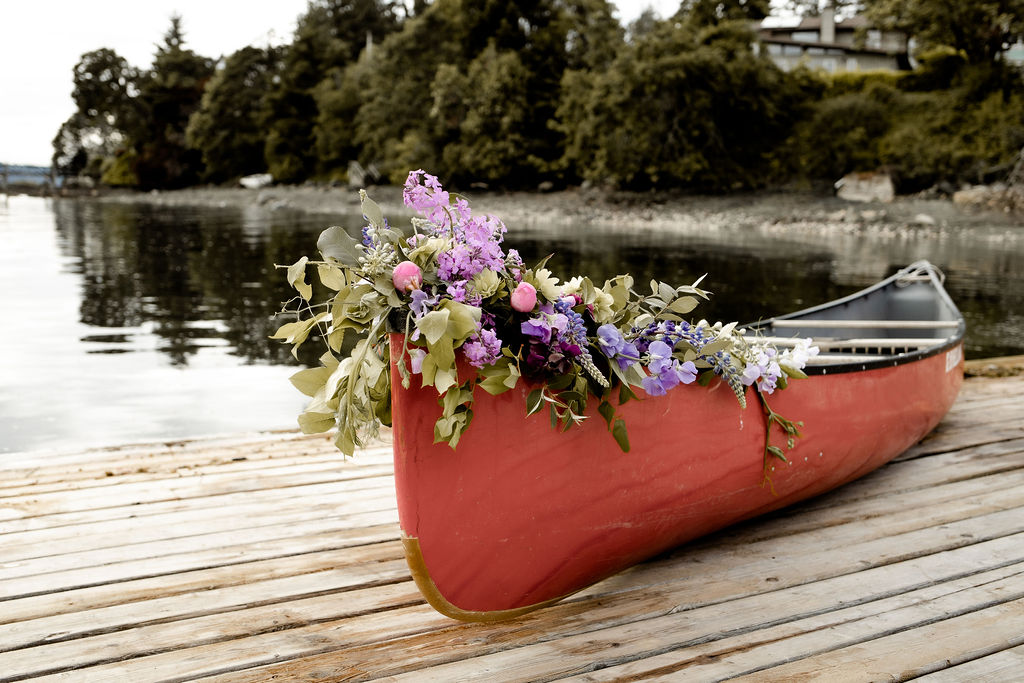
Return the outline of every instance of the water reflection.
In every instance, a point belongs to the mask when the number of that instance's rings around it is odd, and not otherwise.
[[[316,236],[330,223],[359,231],[359,216],[317,216],[270,211],[263,208],[187,210],[15,197],[0,213],[2,305],[6,322],[21,321],[5,338],[0,364],[0,451],[102,444],[201,434],[290,427],[304,399],[286,383],[296,364],[287,347],[268,338],[281,322],[273,316],[292,294],[276,264],[288,264],[315,251]],[[582,224],[573,226],[512,225],[505,246],[518,248],[528,264],[554,253],[550,266],[563,277],[583,272],[598,281],[620,273],[631,272],[642,289],[651,278],[686,284],[707,273],[703,286],[715,293],[695,314],[714,320],[750,320],[827,301],[872,283],[914,260],[926,257],[946,272],[948,289],[968,318],[968,357],[1024,354],[1024,236],[1010,223],[943,221],[938,227],[911,229],[886,225],[849,231],[765,220],[766,207],[728,222],[698,219],[681,225],[611,229]],[[313,340],[304,347],[303,361],[313,363],[321,351]],[[28,283],[32,296],[21,294]]]
[[[55,203],[55,224],[62,252],[73,259],[75,272],[82,276],[80,322],[100,328],[131,328],[132,332],[82,337],[85,344],[102,344],[105,352],[119,350],[109,345],[132,344],[136,335],[156,336],[158,348],[175,365],[185,366],[204,347],[223,345],[246,362],[287,363],[289,350],[268,340],[277,325],[272,317],[291,293],[275,263],[288,264],[311,248],[324,219],[259,211],[210,210],[194,211],[76,202]]]

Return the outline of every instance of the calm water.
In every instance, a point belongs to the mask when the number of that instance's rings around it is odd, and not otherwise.
[[[290,294],[274,264],[288,264],[315,250],[316,235],[329,224],[340,223],[358,230],[360,218],[299,215],[261,210],[177,210],[16,197],[0,205],[0,351],[0,452],[58,449],[293,427],[304,400],[286,380],[297,368],[287,348],[267,339],[279,323],[271,317]],[[708,272],[704,285],[716,295],[697,312],[710,319],[749,320],[829,300],[860,288],[919,258],[927,258],[947,272],[947,287],[968,318],[968,357],[1024,354],[1024,234],[1006,221],[971,220],[970,229],[874,230],[859,235],[767,222],[754,211],[746,222],[681,225],[670,234],[637,227],[616,230],[579,226],[510,228],[506,246],[517,247],[529,263],[554,251],[551,266],[560,274],[586,273],[596,280],[629,271],[642,283],[653,277],[682,284]]]

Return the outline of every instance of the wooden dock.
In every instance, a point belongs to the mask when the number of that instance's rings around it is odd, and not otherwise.
[[[0,458],[0,681],[343,681],[388,678],[413,681],[518,680],[841,680],[1007,681],[1024,679],[1024,376],[968,379],[953,411],[931,436],[895,462],[851,485],[788,510],[726,530],[613,577],[552,607],[503,624],[463,624],[442,617],[423,602],[409,576],[399,540],[388,446],[373,448],[346,462],[325,439],[288,434],[139,446],[42,457]]]

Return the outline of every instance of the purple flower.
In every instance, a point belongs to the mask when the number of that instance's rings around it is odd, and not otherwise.
[[[523,335],[537,340],[545,344],[549,343],[552,337],[552,327],[546,316],[536,318],[532,318],[521,323],[521,331]]]
[[[777,385],[777,381],[783,372],[775,359],[776,353],[774,349],[768,348],[759,353],[753,361],[748,362],[740,378],[743,385],[748,386],[757,383],[758,389],[763,392],[769,394],[773,393]]]
[[[438,303],[438,295],[430,296],[422,289],[416,289],[411,292],[410,296],[411,300],[410,307],[416,319],[420,318],[428,312],[428,308],[432,307]]]
[[[610,359],[614,359],[623,371],[633,363],[639,360],[640,355],[635,345],[625,339],[619,330],[613,324],[603,324],[597,330],[599,349]]]
[[[457,302],[464,302],[466,299],[466,280],[459,280],[448,284],[447,288],[447,292],[451,299]]]
[[[501,356],[501,342],[494,331],[489,329],[481,329],[471,337],[462,347],[463,352],[470,364],[477,368],[481,368],[486,365],[493,365]]]
[[[427,354],[425,350],[417,348],[409,349],[409,353],[412,373],[417,374],[421,374],[423,361]]]
[[[641,383],[643,388],[649,395],[656,396],[664,395],[669,390],[680,384],[689,384],[696,380],[697,372],[696,367],[690,360],[681,364],[678,360],[672,357],[672,347],[663,341],[658,340],[651,343],[648,348],[648,368],[651,374],[643,379]]]

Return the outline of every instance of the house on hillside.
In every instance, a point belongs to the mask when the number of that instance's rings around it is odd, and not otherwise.
[[[819,17],[806,17],[794,24],[775,26],[761,26],[758,31],[761,48],[766,51],[780,68],[788,70],[802,64],[812,68],[819,68],[829,72],[884,69],[903,70],[911,68],[909,56],[907,36],[901,32],[880,30],[871,26],[862,15],[836,21],[833,10],[825,10]]]

